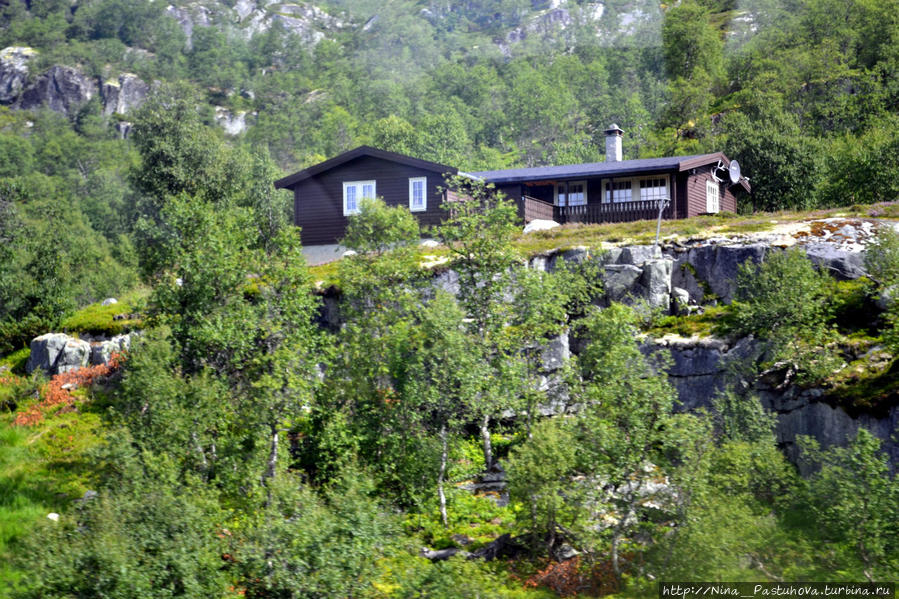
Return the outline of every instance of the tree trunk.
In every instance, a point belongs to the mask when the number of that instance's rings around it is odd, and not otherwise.
[[[267,479],[273,478],[275,474],[278,454],[279,436],[276,424],[270,424],[270,434],[271,436],[269,457],[267,462],[267,466],[262,478],[262,484],[265,485]]]
[[[446,529],[448,526],[448,521],[446,505],[446,498],[444,488],[444,480],[446,471],[448,455],[448,443],[446,425],[441,426],[440,434],[441,446],[441,459],[438,480],[438,492],[440,508],[440,513],[443,525]]]
[[[480,431],[482,440],[485,463],[485,470],[489,470],[493,464],[493,457],[492,446],[489,427],[490,419],[490,414],[485,414],[480,426]]]
[[[616,530],[616,533],[613,535],[611,549],[612,566],[617,579],[620,581],[621,577],[621,573],[619,561],[618,548],[620,536]]]
[[[191,431],[191,439],[198,454],[200,458],[201,466],[202,471],[208,474],[209,469],[209,465],[206,456],[205,452],[202,447],[200,443],[197,435],[195,431]]]

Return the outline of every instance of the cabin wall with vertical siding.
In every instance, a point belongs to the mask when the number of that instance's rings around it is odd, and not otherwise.
[[[688,217],[688,200],[687,185],[690,177],[688,173],[678,173],[673,176],[675,180],[675,191],[676,213],[676,218],[682,219]]]
[[[706,182],[712,179],[710,168],[704,168],[694,175],[689,175],[686,180],[685,191],[687,200],[686,205],[687,212],[685,217],[690,217],[706,213],[707,209],[706,202]],[[721,211],[736,212],[736,198],[726,178],[725,182],[719,183],[719,207]]]
[[[437,224],[445,216],[441,206],[443,195],[439,188],[446,186],[443,174],[368,156],[363,156],[297,183],[294,189],[295,224],[301,228],[301,238],[304,245],[311,245],[335,243],[345,235],[348,219],[343,214],[343,182],[375,180],[376,184],[376,195],[381,198],[390,206],[409,206],[409,178],[427,177],[427,210],[420,212],[413,212],[422,226]]]

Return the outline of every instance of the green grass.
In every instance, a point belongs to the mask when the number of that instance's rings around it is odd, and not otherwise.
[[[323,289],[333,285],[339,285],[338,275],[339,267],[339,260],[309,267],[309,271],[313,282],[318,287]]]
[[[663,241],[683,241],[718,236],[749,234],[772,230],[776,225],[807,220],[841,217],[854,218],[899,219],[899,202],[868,205],[859,205],[824,210],[802,211],[785,211],[744,215],[725,213],[698,216],[687,219],[662,221],[660,235]],[[549,230],[520,235],[513,243],[524,258],[555,250],[583,246],[594,249],[600,249],[615,245],[646,245],[655,241],[656,220],[645,220],[623,223],[611,223],[591,225],[569,224]],[[310,267],[313,279],[323,288],[333,285],[339,286],[338,274],[339,259],[326,264]],[[420,248],[420,255],[448,255],[446,248]]]
[[[43,521],[50,512],[64,513],[72,508],[73,500],[82,496],[86,490],[97,487],[96,466],[87,453],[100,444],[101,423],[99,413],[81,410],[53,414],[34,427],[12,427],[13,414],[8,413],[0,415],[0,597],[6,597],[9,590],[22,573],[13,568],[11,559],[16,553],[16,543],[36,524]]]
[[[667,335],[674,334],[684,337],[697,336],[701,337],[718,336],[724,336],[728,333],[727,323],[728,317],[731,313],[731,305],[721,305],[717,306],[709,306],[704,309],[703,313],[685,316],[665,316],[659,319],[647,332],[654,337],[661,337]]]
[[[80,309],[70,316],[62,321],[61,326],[64,331],[70,333],[82,333],[111,336],[136,329],[142,327],[142,319],[133,319],[115,320],[114,316],[122,314],[131,314],[138,311],[148,294],[149,290],[141,288],[127,294],[115,304],[104,306],[99,303],[91,304]]]
[[[334,286],[340,287],[339,271],[341,260],[339,259],[326,263],[309,267],[309,272],[313,282],[317,288],[325,289],[333,285]],[[433,268],[440,265],[433,264],[435,262],[449,257],[450,252],[444,247],[426,248],[420,246],[417,250],[418,259],[423,268]]]
[[[879,359],[862,359],[854,361],[838,372],[826,382],[831,388],[826,395],[829,402],[842,407],[851,415],[866,413],[881,417],[887,417],[891,407],[899,404],[899,360],[889,359],[889,355],[884,355]]]
[[[652,244],[655,239],[657,220],[644,220],[622,223],[611,223],[590,225],[578,224],[570,224],[544,231],[535,232],[527,235],[522,234],[515,242],[516,247],[525,255],[533,255],[559,248],[582,246],[600,248],[607,244]],[[687,238],[712,234],[729,234],[762,231],[774,227],[770,217],[766,216],[741,217],[730,213],[722,213],[717,215],[706,215],[687,219],[662,221],[660,235],[661,239]]]

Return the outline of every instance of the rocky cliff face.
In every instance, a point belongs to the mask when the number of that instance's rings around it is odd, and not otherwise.
[[[595,301],[602,306],[612,301],[630,303],[644,302],[656,309],[674,311],[692,310],[706,302],[731,302],[740,265],[748,261],[758,263],[769,253],[793,246],[803,249],[810,260],[839,279],[852,279],[864,275],[864,249],[879,227],[892,225],[856,219],[826,219],[757,234],[665,244],[661,247],[645,246],[614,247],[601,252],[582,247],[555,250],[530,258],[529,267],[552,272],[561,262],[601,261],[604,272],[605,295]],[[729,341],[720,339],[667,337],[645,341],[645,352],[666,352],[671,358],[667,373],[678,394],[681,410],[694,410],[710,407],[715,394],[732,384],[752,387],[765,408],[777,414],[776,438],[791,459],[798,459],[797,436],[809,435],[825,446],[845,444],[862,426],[880,438],[893,464],[899,467],[899,441],[892,438],[899,428],[899,406],[873,413],[849,413],[829,397],[826,390],[799,387],[780,380],[775,373],[745,381],[735,377],[737,366],[757,359],[757,345],[751,338]],[[560,414],[572,408],[557,373],[571,353],[579,353],[579,339],[566,335],[550,341],[543,349],[543,368],[540,383],[551,401],[540,408],[543,414]],[[322,323],[333,330],[340,326],[339,293],[333,288],[326,295]],[[434,276],[433,285],[451,293],[459,293],[459,276],[451,270],[442,270]]]
[[[109,80],[103,83],[101,91],[105,115],[119,114],[124,115],[140,107],[150,92],[150,86],[136,75],[129,73],[123,73],[116,79]]]
[[[648,353],[659,351],[667,353],[671,358],[672,364],[668,371],[669,379],[678,391],[681,409],[687,411],[710,407],[715,394],[732,384],[748,387],[757,394],[764,408],[777,415],[776,439],[791,461],[799,463],[798,436],[814,437],[823,447],[847,445],[861,427],[867,429],[882,441],[882,447],[895,467],[899,468],[899,440],[894,436],[899,429],[899,405],[874,413],[861,411],[850,414],[845,408],[834,404],[826,389],[801,387],[784,382],[782,374],[775,371],[766,373],[756,379],[745,380],[735,377],[734,366],[754,357],[754,343],[751,337],[729,344],[723,340],[711,338],[664,338],[648,340],[643,349]]]
[[[80,107],[92,99],[98,92],[98,87],[96,81],[86,76],[73,67],[55,65],[37,77],[35,81],[27,87],[17,101],[17,107],[23,109],[34,109],[45,106],[52,110],[72,117]]]
[[[8,47],[0,51],[0,104],[10,104],[20,97],[28,79],[28,63],[37,52],[31,48],[25,47]]]
[[[114,79],[102,82],[85,74],[75,67],[56,65],[33,77],[30,64],[37,51],[26,47],[9,47],[0,51],[0,104],[23,110],[36,109],[44,107],[67,116],[74,116],[83,105],[99,95],[105,115],[126,114],[140,107],[149,93],[151,87],[134,74],[124,73]]]
[[[194,28],[214,26],[224,27],[226,23],[238,33],[248,38],[257,33],[266,31],[276,24],[283,26],[285,30],[297,36],[301,42],[312,46],[325,39],[328,34],[345,28],[347,24],[341,19],[326,12],[311,2],[295,2],[285,3],[269,0],[238,0],[231,9],[220,3],[210,3],[194,2],[169,5],[165,11],[178,22],[187,39],[187,45],[190,49]]]

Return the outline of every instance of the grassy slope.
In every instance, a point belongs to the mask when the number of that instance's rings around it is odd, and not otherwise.
[[[73,500],[81,497],[87,489],[96,488],[96,465],[90,457],[90,450],[101,443],[102,426],[99,414],[83,407],[89,404],[81,404],[83,408],[72,411],[59,410],[34,427],[20,427],[12,425],[13,414],[7,413],[0,415],[0,597],[6,597],[9,587],[22,575],[11,564],[11,557],[16,554],[16,543],[36,524],[53,512],[62,513],[73,508]]]
[[[689,219],[662,221],[660,235],[662,240],[671,242],[720,236],[731,236],[768,231],[778,225],[809,220],[842,217],[899,220],[899,203],[890,203],[801,212],[788,211],[747,215],[727,213],[694,217]],[[656,231],[656,221],[636,221],[636,222],[589,225],[573,224],[520,236],[513,243],[523,256],[532,256],[553,250],[581,246],[601,248],[607,245],[650,244],[654,242]],[[338,284],[338,260],[309,268],[313,278],[322,287]],[[447,254],[446,248],[421,248],[421,259],[424,264]]]
[[[99,413],[90,401],[80,402],[74,410],[60,406],[48,413],[43,421],[30,427],[13,426],[14,413],[8,411],[11,407],[25,408],[36,400],[32,398],[41,385],[42,379],[0,374],[0,599],[7,596],[9,589],[22,574],[11,565],[11,559],[16,553],[16,543],[37,523],[42,521],[51,512],[61,513],[73,509],[73,500],[82,497],[85,491],[97,487],[97,467],[90,455],[91,450],[102,443],[103,427]],[[116,314],[131,314],[140,310],[149,290],[138,288],[122,297],[118,304],[107,306],[93,304],[82,308],[63,321],[61,329],[70,334],[114,335],[141,327],[140,319],[113,320]],[[14,375],[24,375],[24,366],[29,354],[28,348],[0,358],[0,366],[8,367]],[[89,400],[88,389],[74,391],[76,397]]]

